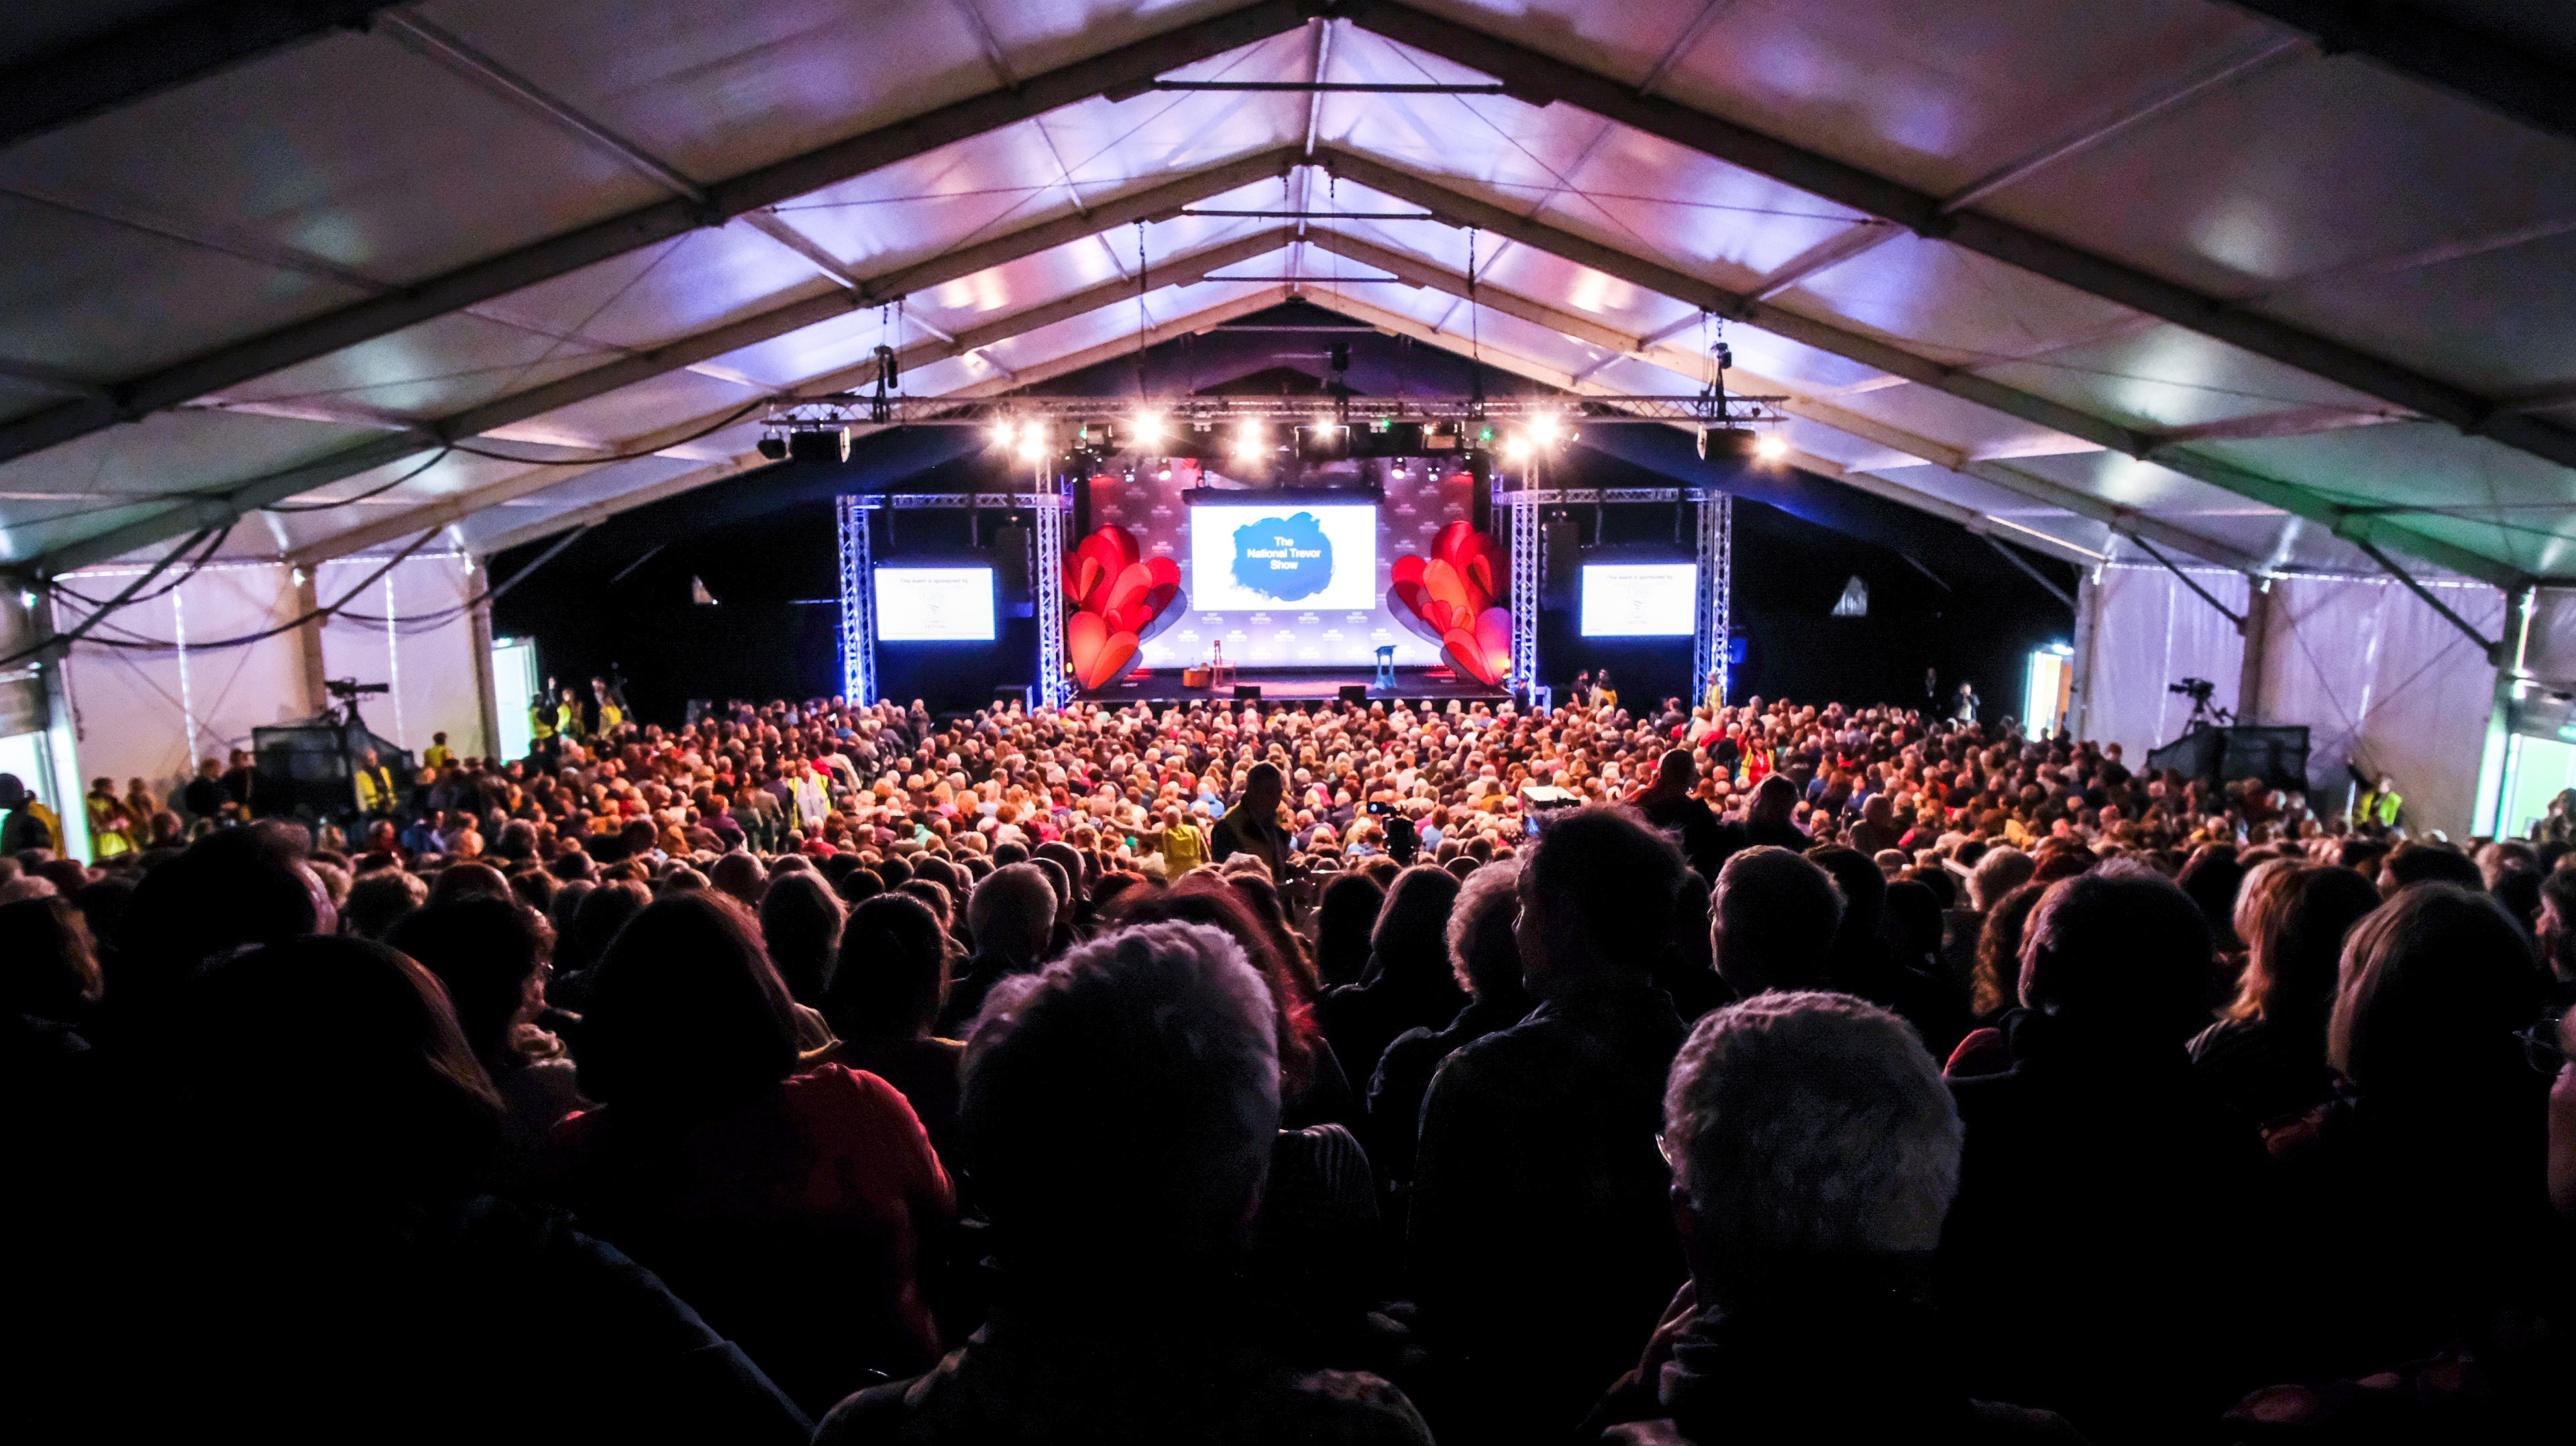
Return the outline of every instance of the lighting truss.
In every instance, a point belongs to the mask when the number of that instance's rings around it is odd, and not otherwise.
[[[840,651],[842,666],[842,693],[852,706],[871,706],[876,700],[873,604],[868,521],[861,497],[845,495],[835,498],[838,529]]]
[[[869,423],[881,405],[890,424],[918,426],[989,426],[1000,421],[1055,423],[1055,435],[1074,436],[1084,424],[1118,427],[1141,406],[1160,415],[1168,426],[1209,425],[1247,419],[1309,421],[1322,414],[1356,427],[1378,422],[1477,422],[1552,419],[1562,422],[1602,424],[1665,423],[1720,425],[1776,424],[1788,420],[1778,409],[1787,396],[1609,395],[1578,398],[1376,397],[1183,397],[1145,401],[1060,397],[1016,397],[1000,399],[879,398],[845,393],[778,404],[763,420],[773,429]]]
[[[1732,698],[1728,651],[1731,634],[1731,496],[1716,491],[1700,499],[1698,524],[1698,582],[1694,637],[1694,669],[1686,698],[1695,702],[1703,696],[1710,673],[1715,673],[1720,704]]]
[[[1063,477],[1046,479],[1049,489],[1045,494],[1027,499],[1036,517],[1031,583],[1036,602],[1036,629],[1038,637],[1037,685],[1041,707],[1062,709],[1071,697],[1063,650],[1065,595],[1061,581],[1063,573],[1065,515],[1069,505]]]

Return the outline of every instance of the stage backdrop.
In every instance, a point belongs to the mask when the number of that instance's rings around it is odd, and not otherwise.
[[[1403,478],[1390,477],[1375,520],[1373,556],[1362,559],[1366,534],[1353,535],[1340,508],[1367,504],[1370,494],[1355,491],[1341,501],[1325,490],[1286,492],[1244,486],[1213,471],[1195,474],[1178,461],[1168,482],[1143,469],[1132,483],[1113,473],[1090,480],[1090,522],[1128,528],[1147,557],[1169,557],[1178,567],[1190,608],[1176,623],[1141,645],[1142,667],[1176,668],[1206,661],[1212,644],[1221,642],[1227,660],[1245,668],[1368,667],[1380,645],[1394,645],[1399,666],[1429,666],[1443,662],[1438,645],[1399,625],[1387,610],[1391,566],[1399,555],[1428,555],[1433,537],[1450,522],[1470,519],[1471,482],[1465,471],[1414,463]],[[1211,508],[1223,535],[1193,538],[1190,514]],[[1218,493],[1193,508],[1179,494],[1192,486]],[[1199,562],[1224,571],[1201,578]]]

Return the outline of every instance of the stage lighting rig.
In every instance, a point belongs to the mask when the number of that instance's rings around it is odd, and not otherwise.
[[[759,455],[772,461],[822,462],[836,465],[847,461],[849,453],[849,429],[845,426],[798,425],[765,435],[755,444]]]
[[[1702,427],[1698,434],[1698,453],[1703,460],[1714,462],[1750,462],[1757,458],[1761,438],[1750,427],[1730,426]]]

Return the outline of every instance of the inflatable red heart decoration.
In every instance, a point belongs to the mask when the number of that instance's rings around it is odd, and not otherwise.
[[[1085,689],[1098,689],[1125,673],[1134,663],[1140,642],[1133,630],[1113,630],[1098,613],[1078,613],[1068,620],[1066,630],[1066,653],[1076,680]]]
[[[1490,686],[1496,681],[1496,676],[1488,672],[1481,659],[1477,642],[1471,632],[1451,628],[1443,636],[1443,653],[1456,670]]]
[[[1065,558],[1063,562],[1063,582],[1067,593],[1079,608],[1102,581],[1102,567],[1096,558],[1076,553]]]

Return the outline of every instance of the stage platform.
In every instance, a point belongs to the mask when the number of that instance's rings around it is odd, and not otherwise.
[[[1263,702],[1335,700],[1344,686],[1366,686],[1372,701],[1461,699],[1499,702],[1511,697],[1507,690],[1487,686],[1446,669],[1402,668],[1395,670],[1395,687],[1381,690],[1373,686],[1374,672],[1366,667],[1322,670],[1238,670],[1236,685],[1259,687]],[[1138,670],[1106,688],[1081,692],[1080,699],[1112,704],[1231,700],[1234,691],[1183,687],[1179,669]]]

